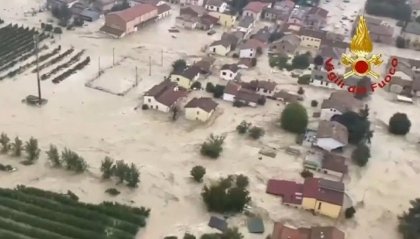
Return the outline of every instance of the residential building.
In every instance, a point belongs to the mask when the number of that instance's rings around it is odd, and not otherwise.
[[[220,78],[221,78],[228,81],[233,80],[237,80],[240,76],[239,71],[239,67],[235,64],[226,64],[222,66],[220,72]]]
[[[256,1],[251,1],[244,7],[242,12],[242,16],[250,16],[254,19],[256,20],[261,19],[261,16],[264,9],[269,7],[272,5],[269,3],[262,2]]]
[[[179,2],[181,5],[182,6],[203,6],[204,4],[204,0],[179,0]]]
[[[326,25],[327,15],[328,17],[328,11],[322,8],[318,7],[312,7],[309,11],[307,15],[305,20],[306,22],[306,27],[316,30],[320,30],[322,28]]]
[[[148,4],[156,6],[159,6],[165,4],[166,2],[162,0],[134,0],[135,2],[144,4]]]
[[[120,11],[110,13],[105,16],[105,25],[100,30],[118,37],[122,37],[126,35],[137,31],[140,26],[151,20],[158,18],[158,11],[157,7],[152,5],[146,4],[138,4],[130,8]]]
[[[101,13],[105,13],[109,12],[112,8],[118,1],[116,0],[95,0],[93,3],[93,8]]]
[[[218,104],[211,99],[211,98],[206,97],[203,97],[199,98],[194,98],[190,101],[184,106],[185,110],[185,115],[187,119],[192,120],[198,120],[204,122],[208,120],[216,110]]]
[[[262,49],[264,46],[262,43],[257,40],[253,39],[249,39],[244,43],[240,46],[239,58],[255,58],[260,54],[262,53]]]
[[[242,88],[241,84],[238,83],[233,81],[229,81],[225,88],[223,96],[223,100],[232,102],[237,101],[241,102],[245,105],[255,107],[257,106],[258,102],[262,97],[255,93],[254,91],[243,88]]]
[[[189,29],[189,30],[197,28],[199,23],[199,18],[192,16],[186,15],[176,16],[175,23],[176,27],[180,28]]]
[[[414,22],[419,16],[420,18],[420,1],[418,0],[411,0],[410,7],[411,5],[411,9],[412,19]]]
[[[194,63],[193,66],[198,67],[200,71],[200,75],[206,75],[211,73],[212,72],[212,68],[215,61],[215,59],[214,57],[206,56],[207,57],[202,57],[199,61]]]
[[[321,43],[326,37],[326,32],[321,30],[314,30],[306,28],[301,28],[299,32],[299,33],[301,40],[300,46],[305,47],[313,48],[315,49],[319,49],[321,45]]]
[[[170,5],[164,3],[164,4],[157,5],[158,13],[158,19],[161,19],[167,17],[171,14],[171,9]]]
[[[256,58],[240,58],[238,63],[237,63],[239,68],[244,69],[248,69],[254,67],[256,64]]]
[[[303,227],[299,228],[293,227],[289,225],[285,225],[279,222],[275,222],[273,229],[272,236],[271,234],[271,239],[345,239],[345,233],[335,227],[330,226],[322,227],[303,228]]]
[[[221,12],[225,12],[228,6],[229,5],[225,2],[221,0],[208,0],[205,5],[205,7],[208,11]]]
[[[348,168],[346,164],[346,158],[340,155],[326,151],[310,151],[305,157],[303,165],[305,169],[312,170],[316,172],[319,172],[337,179],[341,181],[348,171]]]
[[[166,80],[154,86],[149,90],[145,93],[144,98],[143,104],[148,106],[151,109],[155,109],[164,112],[168,112],[175,107],[178,107],[178,103],[180,103],[188,94],[187,90],[183,88],[178,86],[176,83]]]
[[[237,16],[233,14],[231,14],[227,12],[209,12],[209,15],[213,16],[217,18],[218,18],[218,24],[224,27],[229,28],[233,27],[235,25],[237,18]]]
[[[409,47],[414,49],[416,50],[420,50],[420,23],[416,22],[409,22],[405,28],[403,30],[401,35],[407,42]]]
[[[237,93],[241,88],[241,85],[238,83],[237,82],[229,81],[225,87],[223,96],[223,100],[231,102],[233,102],[235,101],[235,97]]]
[[[186,15],[191,17],[195,17],[198,18],[206,14],[206,12],[205,8],[201,6],[197,6],[193,5],[194,6],[190,6],[182,7],[180,10],[180,16],[184,16]]]
[[[311,76],[309,84],[310,85],[312,86],[325,88],[339,90],[341,89],[341,87],[335,83],[330,81],[328,78],[328,72],[327,72],[323,69],[313,69],[311,72]]]
[[[254,39],[259,41],[264,47],[268,46],[268,42],[269,44],[271,34],[274,33],[275,29],[270,28],[267,26],[264,27],[260,29],[254,34],[250,36],[250,39]]]
[[[232,48],[231,43],[226,40],[218,40],[210,44],[208,51],[210,54],[214,54],[222,56],[225,56],[230,52]]]
[[[330,97],[322,102],[321,107],[321,111],[320,120],[330,120],[336,115],[340,115],[346,112],[350,111],[359,112],[364,106],[363,102],[355,98],[353,94],[346,91],[336,91],[331,93]]]
[[[374,42],[382,43],[392,45],[394,44],[395,40],[393,37],[394,32],[394,28],[389,24],[383,20],[378,18],[365,16],[364,18],[365,18],[368,28],[371,39]],[[352,30],[353,35],[356,31],[358,24],[359,20],[357,18],[354,22]]]
[[[88,9],[84,9],[78,14],[77,15],[77,16],[85,21],[92,22],[93,22],[99,19],[100,18],[100,14],[99,12]]]
[[[287,23],[300,26],[304,26],[307,14],[311,8],[307,7],[298,7],[300,8],[295,8],[291,11],[288,21],[287,19]]]
[[[236,32],[224,32],[221,37],[221,40],[224,41],[228,42],[231,46],[231,50],[235,50],[238,45],[242,40],[244,36],[244,33],[239,31],[234,31]]]
[[[180,86],[187,89],[190,89],[192,84],[199,79],[200,75],[200,69],[196,66],[193,65],[188,67],[184,70],[182,72],[176,73],[171,74],[170,78],[172,82],[175,82]]]
[[[61,8],[63,6],[68,6],[66,7],[70,8],[80,0],[47,0],[47,5],[46,5],[48,9]]]
[[[215,17],[208,14],[205,14],[200,17],[199,18],[199,23],[197,28],[203,30],[208,30],[212,28],[218,23],[218,18]]]
[[[332,121],[320,120],[318,128],[316,138],[314,145],[327,151],[330,152],[333,150],[340,149],[348,144],[348,138],[349,134],[347,129],[347,127],[336,121]]]
[[[288,205],[296,207],[301,207],[304,209],[313,211],[315,213],[327,216],[334,218],[338,218],[342,210],[344,199],[344,185],[342,182],[338,182],[325,179],[315,178],[306,178],[303,184],[285,180],[278,180],[270,179],[267,184],[267,188],[266,193],[282,197],[282,203]]]
[[[266,81],[254,80],[250,82],[246,84],[245,84],[247,89],[251,90],[255,92],[260,95],[268,97],[273,97],[276,92],[277,88],[277,84],[275,82],[268,80]]]
[[[272,54],[278,54],[293,55],[300,44],[301,40],[300,37],[294,34],[288,34],[281,38],[281,39],[274,42],[270,44],[269,49],[269,53]]]
[[[241,18],[236,28],[236,30],[244,33],[246,37],[252,30],[254,26],[255,21],[253,17],[251,16],[245,16]]]
[[[303,99],[303,97],[293,92],[290,92],[285,90],[281,90],[279,91],[274,93],[273,98],[273,99],[281,101],[286,104],[295,102],[304,100]]]
[[[271,21],[275,21],[281,23],[287,22],[291,13],[291,12],[294,8],[295,4],[293,1],[289,0],[283,0],[285,1],[276,2],[270,7],[264,9],[262,18],[265,20]]]

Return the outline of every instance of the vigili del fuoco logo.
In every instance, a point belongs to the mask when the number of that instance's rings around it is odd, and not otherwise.
[[[325,67],[329,81],[333,82],[341,88],[345,88],[345,80],[352,76],[357,78],[370,77],[372,81],[370,86],[348,86],[347,90],[352,93],[359,93],[374,92],[378,87],[381,88],[385,87],[391,80],[396,71],[396,67],[398,66],[398,59],[394,57],[391,60],[391,64],[386,76],[379,82],[380,75],[374,71],[373,66],[378,67],[383,63],[381,54],[372,54],[373,46],[366,22],[363,16],[360,16],[356,32],[351,41],[350,46],[350,54],[343,54],[341,58],[341,62],[346,68],[350,68],[342,77],[334,72],[334,66],[332,63],[332,58],[329,58],[325,63]]]

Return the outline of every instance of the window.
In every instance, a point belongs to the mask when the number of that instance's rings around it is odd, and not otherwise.
[[[263,93],[267,93],[268,91],[265,89],[264,88]]]
[[[226,72],[222,72],[222,75],[225,76],[226,74]]]
[[[151,99],[148,99],[149,104],[151,101]]]
[[[214,52],[216,52],[216,48],[214,46],[213,51]]]
[[[321,204],[323,203],[319,202],[318,206],[318,210],[321,210]]]
[[[177,78],[177,81],[180,81],[180,78]]]
[[[158,106],[156,104],[156,109],[158,109]]]
[[[232,77],[233,75],[231,72],[229,76]]]
[[[199,111],[197,111],[197,115],[199,115]]]
[[[252,52],[248,55],[251,57],[252,57]]]

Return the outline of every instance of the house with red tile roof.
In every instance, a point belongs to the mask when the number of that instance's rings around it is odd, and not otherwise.
[[[318,30],[322,28],[326,25],[327,17],[329,12],[326,10],[322,8],[318,7],[312,7],[309,11],[306,17],[305,21],[305,25],[310,28]]]
[[[126,35],[137,31],[142,25],[151,20],[158,18],[158,9],[156,6],[148,4],[138,4],[134,6],[124,10],[110,13],[105,16],[105,24],[100,30],[109,34],[113,35],[117,37],[122,37]]]
[[[242,17],[243,16],[249,16],[253,17],[254,20],[259,20],[261,17],[263,10],[271,6],[271,3],[262,2],[256,1],[250,1],[243,9]]]
[[[168,112],[175,107],[177,107],[180,102],[188,95],[188,91],[184,88],[178,86],[177,83],[169,81],[170,80],[166,80],[154,86],[145,93],[143,99],[143,104],[148,106],[151,109],[155,109],[164,112]]]
[[[355,98],[353,93],[349,93],[348,91],[335,91],[330,94],[330,97],[322,102],[321,107],[321,111],[320,120],[330,120],[336,115],[340,115],[346,112],[350,111],[359,112],[364,106],[363,102]]]
[[[331,178],[337,179],[341,181],[348,171],[348,167],[346,163],[347,159],[343,156],[325,151],[310,151],[305,157],[303,165],[305,169],[310,170],[324,174]]]
[[[349,134],[346,126],[336,121],[332,121],[320,120],[316,136],[316,140],[313,145],[330,152],[333,150],[342,148],[348,144],[348,140]]]
[[[240,45],[239,57],[242,58],[256,58],[262,51],[263,47],[265,47],[265,45],[258,40],[256,39],[248,39],[244,44]]]
[[[344,185],[342,182],[338,182],[325,179],[315,178],[306,178],[303,184],[285,180],[278,180],[270,179],[267,184],[266,192],[269,194],[280,196],[282,197],[282,202],[287,205],[291,205],[297,207],[301,207],[307,210],[334,218],[338,218],[342,210],[344,199]]]
[[[184,106],[186,118],[190,120],[196,120],[204,122],[208,120],[213,114],[218,106],[219,105],[210,98],[206,97],[202,97],[200,98],[194,98],[190,101]]]
[[[244,87],[255,92],[260,95],[268,97],[273,97],[277,90],[277,85],[275,82],[268,80],[254,80],[247,83],[242,86]]]
[[[258,102],[262,97],[253,91],[242,87],[240,83],[229,81],[224,90],[223,99],[223,100],[233,102],[237,101],[241,102],[245,105],[255,107],[257,106]]]

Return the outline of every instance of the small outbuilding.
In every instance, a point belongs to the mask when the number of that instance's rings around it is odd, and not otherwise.
[[[250,217],[252,218],[248,218],[247,226],[250,233],[264,233],[264,227],[263,220],[261,218],[257,217]]]
[[[99,19],[100,17],[100,13],[96,11],[88,9],[84,9],[78,14],[80,18],[84,20],[89,22],[93,22]]]
[[[208,224],[209,227],[216,229],[222,232],[227,231],[225,230],[229,227],[228,226],[225,220],[219,218],[215,216],[212,216]]]

